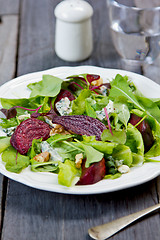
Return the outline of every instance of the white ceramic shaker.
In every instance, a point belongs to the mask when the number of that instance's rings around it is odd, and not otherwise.
[[[71,62],[84,60],[90,56],[92,52],[93,47],[92,30],[92,23],[91,18],[93,14],[93,9],[89,3],[85,1],[81,0],[64,0],[59,3],[56,7],[54,12],[56,17],[55,43],[55,51],[58,56],[62,59],[66,61],[71,61]]]

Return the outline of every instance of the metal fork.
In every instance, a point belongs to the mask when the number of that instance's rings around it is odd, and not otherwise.
[[[102,240],[107,239],[124,228],[128,226],[128,225],[141,218],[148,214],[153,212],[159,209],[160,207],[160,203],[140,211],[123,217],[101,225],[93,227],[88,230],[89,235],[94,239],[98,240]]]

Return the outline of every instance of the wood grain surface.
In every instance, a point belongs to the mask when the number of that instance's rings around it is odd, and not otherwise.
[[[42,191],[31,188],[11,180],[4,186],[0,177],[0,190],[3,197],[1,227],[1,240],[8,240],[87,240],[91,239],[87,233],[88,229],[92,226],[110,221],[119,217],[127,215],[155,204],[159,201],[159,195],[160,191],[159,178],[133,188],[112,193],[86,196],[78,196],[61,194]],[[17,47],[14,47],[10,42],[9,47],[12,45],[12,64],[8,57],[8,68],[15,68],[11,75],[5,76],[6,69],[1,68],[1,60],[0,66],[2,77],[1,84],[16,74],[17,76],[58,66],[67,66],[90,65],[113,68],[121,68],[121,62],[113,47],[109,30],[107,9],[105,0],[97,1],[87,1],[94,7],[93,26],[94,50],[90,58],[82,62],[71,63],[63,61],[57,57],[54,51],[54,38],[55,24],[54,9],[59,0],[21,0],[21,2],[14,0],[0,1],[3,2],[0,12],[5,13],[6,21],[11,18],[9,27],[5,28],[6,37],[12,29],[13,25],[16,31],[14,38],[17,42]],[[160,220],[158,212],[132,225],[110,238],[113,240],[160,240]],[[3,45],[3,52],[7,51],[7,47]],[[0,33],[0,43],[4,40]],[[17,62],[14,58],[17,51]],[[154,80],[160,83],[159,77]],[[152,72],[148,70],[148,74]],[[0,52],[2,50],[0,45]]]
[[[0,0],[0,15],[15,15],[19,14],[20,2],[22,0]]]
[[[16,15],[5,15],[1,17],[0,30],[0,36],[4,36],[0,38],[0,83],[2,84],[9,80],[10,80],[15,77],[16,63],[17,45],[18,25],[18,16]]]

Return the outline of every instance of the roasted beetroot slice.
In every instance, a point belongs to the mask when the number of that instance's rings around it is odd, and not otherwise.
[[[111,84],[109,83],[103,83],[102,85],[106,87],[107,89],[111,89]]]
[[[43,138],[41,139],[45,140],[49,137],[50,129],[49,125],[46,123],[42,121],[35,118],[29,118],[31,119],[24,120],[16,129],[12,136],[10,141],[12,146],[21,154],[23,155],[27,153],[32,144],[32,140],[34,139],[38,139]]]
[[[74,95],[69,91],[64,89],[61,89],[60,93],[58,94],[56,99],[55,102],[55,103],[60,101],[61,99],[66,97],[71,101],[75,99]]]
[[[83,161],[82,166],[82,173],[80,179],[77,184],[78,185],[88,185],[96,183],[103,179],[106,173],[105,159],[103,157],[102,160],[99,162],[91,164],[91,166],[87,168],[86,169],[85,164],[86,160]]]
[[[106,126],[98,120],[88,116],[80,115],[72,115],[70,116],[58,116],[54,118],[53,118],[52,122],[58,124],[62,125],[66,130],[69,130],[79,135],[96,136],[96,140],[101,140],[101,135],[104,129],[105,131],[106,127]]]
[[[86,79],[87,77],[88,82],[91,83],[93,81],[95,81],[99,79],[101,77],[99,75],[91,74],[87,74]]]
[[[154,142],[154,138],[152,132],[152,131],[147,121],[145,120],[144,120],[139,124],[138,124],[136,128],[141,132],[144,144],[145,152],[146,153],[152,146]],[[131,116],[129,122],[133,125],[135,126],[142,118],[134,114],[131,114]]]

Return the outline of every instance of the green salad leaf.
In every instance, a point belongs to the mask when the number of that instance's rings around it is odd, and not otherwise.
[[[31,148],[29,150],[27,154],[30,158],[31,159],[36,156],[36,155],[41,153],[41,146],[42,138],[40,139],[33,139]]]
[[[125,145],[129,146],[132,152],[141,154],[142,156],[144,153],[144,145],[141,133],[139,132],[137,128],[135,128],[132,124],[128,124],[127,131],[127,139]]]
[[[113,150],[117,144],[118,143],[113,142],[109,142],[97,141],[95,138],[95,136],[85,136],[84,134],[82,143],[84,143],[86,145],[92,146],[92,147],[96,149],[96,150],[108,155],[112,154]]]
[[[109,98],[114,101],[117,97],[123,97],[127,98],[129,102],[133,103],[135,106],[144,111],[144,110],[139,103],[131,88],[129,87],[128,78],[126,77],[124,77],[119,74],[118,73],[111,83],[111,87],[110,91]]]
[[[10,146],[11,146],[10,141],[10,137],[3,137],[1,138],[0,139],[0,153],[1,153],[5,150]]]
[[[104,179],[112,179],[113,180],[118,178],[121,177],[122,174],[120,173],[117,173],[113,174],[109,174],[105,175]]]
[[[127,131],[127,139],[125,145],[129,146],[132,152],[133,159],[132,166],[142,165],[141,164],[143,163],[144,159],[144,146],[143,139],[141,134],[138,130],[138,129],[133,126],[134,125],[128,124]]]
[[[99,95],[95,94],[92,93],[92,97],[95,101],[95,103],[91,106],[93,107],[95,111],[99,111],[103,109],[105,107],[106,107],[109,101],[108,96]]]
[[[58,134],[56,134],[47,139],[47,141],[51,146],[55,143],[60,141],[64,141],[69,139],[73,139],[71,138],[75,135],[65,134],[67,135]]]
[[[153,145],[147,153],[145,153],[145,157],[147,157],[147,158],[160,156],[160,138],[156,138],[156,139]]]
[[[51,147],[57,152],[64,162],[67,159],[74,161],[75,161],[75,158],[76,154],[83,152],[83,150],[77,146],[72,142],[70,142],[63,140],[65,141],[53,142],[51,143]]]
[[[1,118],[2,122],[0,122],[0,125],[1,127],[6,129],[7,128],[14,127],[18,125],[18,121],[17,118],[5,119],[7,118]]]
[[[97,114],[96,116],[96,113],[93,108],[87,100],[86,98],[85,103],[86,114],[91,117],[96,118]]]
[[[126,131],[124,130],[112,130],[112,134],[113,133],[112,135],[109,129],[105,129],[102,134],[101,137],[102,141],[108,141],[118,143],[125,144],[126,140]]]
[[[29,157],[27,156],[22,155],[18,153],[17,152],[13,147],[9,147],[5,150],[4,150],[1,157],[2,157],[2,161],[6,163],[5,165],[6,169],[7,170],[11,172],[19,173],[30,164]]]
[[[59,162],[59,167],[58,180],[59,184],[64,185],[68,187],[73,186],[75,182],[74,181],[76,177],[80,177],[81,173],[81,170],[80,170],[75,167],[75,163],[69,160],[67,160],[63,163]]]
[[[123,123],[126,128],[127,128],[127,124],[129,120],[130,116],[130,112],[128,107],[126,103],[121,101],[117,102],[114,102],[114,105],[115,113],[117,113],[118,119],[121,123]]]
[[[91,95],[91,91],[89,89],[85,89],[81,91],[79,95],[73,102],[72,107],[72,111],[71,115],[83,115],[85,113],[86,109],[86,98],[87,98]]]
[[[30,97],[45,96],[50,97],[54,97],[59,93],[61,89],[61,85],[63,81],[63,80],[57,77],[50,75],[43,75],[42,80],[38,82],[29,84],[28,87],[31,91]]]
[[[30,160],[31,166],[31,170],[35,172],[55,172],[58,168],[58,163],[54,161],[42,162],[38,162],[33,159]]]
[[[98,151],[94,148],[91,146],[85,144],[79,141],[78,142],[80,146],[84,150],[86,159],[85,167],[88,168],[90,165],[92,163],[101,161],[104,156],[104,154],[102,152]]]
[[[130,167],[132,163],[133,158],[132,157],[132,153],[130,148],[129,147],[122,144],[120,144],[116,146],[113,151],[112,156],[114,160],[122,161],[124,165],[126,165]]]
[[[130,87],[126,77],[123,77],[119,74],[118,73],[111,83],[111,88],[109,96],[110,99],[113,100],[120,96],[126,97],[127,98],[129,103],[133,103],[135,107],[144,112],[151,117],[157,119],[157,121],[160,121],[160,110],[156,104],[150,99],[138,95],[134,94],[131,87]]]
[[[11,107],[18,106],[22,106],[27,108],[31,108],[33,107],[34,109],[35,105],[32,105],[32,103],[29,99],[25,98],[15,99],[1,98],[0,97],[2,107],[6,109],[10,109]],[[23,112],[24,110],[22,109],[18,109]]]

